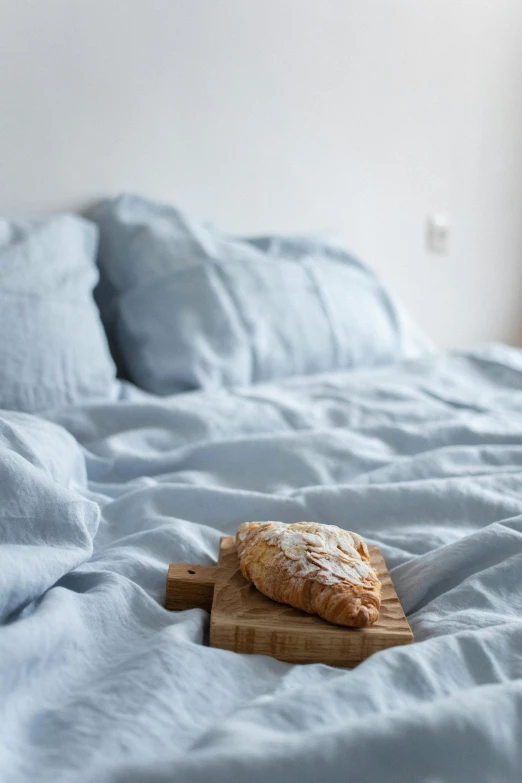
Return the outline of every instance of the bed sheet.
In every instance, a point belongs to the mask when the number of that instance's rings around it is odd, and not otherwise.
[[[498,345],[463,355],[434,354],[393,368],[299,378],[273,384],[158,399],[122,383],[119,402],[82,406],[49,413],[45,419],[2,412],[0,432],[0,464],[3,499],[0,518],[0,780],[11,781],[176,781],[362,781],[492,781],[521,782],[522,770],[522,352]],[[265,519],[314,520],[354,530],[381,547],[416,638],[415,645],[379,652],[353,670],[287,664],[262,656],[246,656],[207,647],[208,615],[199,609],[172,614],[163,608],[165,577],[169,561],[214,564],[220,535],[234,533],[240,521]]]

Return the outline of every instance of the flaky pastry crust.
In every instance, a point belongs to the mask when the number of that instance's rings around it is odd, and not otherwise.
[[[288,525],[280,522],[245,522],[237,530],[236,541],[242,575],[253,582],[257,589],[275,601],[285,603],[338,625],[362,627],[371,625],[378,620],[381,598],[381,584],[371,564],[367,546],[359,535],[334,526],[308,522],[301,522]]]

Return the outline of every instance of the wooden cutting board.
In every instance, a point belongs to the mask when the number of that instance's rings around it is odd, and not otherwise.
[[[352,668],[373,653],[390,647],[412,643],[413,635],[394,588],[383,558],[377,546],[369,546],[371,561],[382,583],[382,601],[379,621],[369,628],[349,628],[334,625],[320,618],[274,601],[263,595],[241,575],[234,537],[221,537],[218,566],[207,566],[184,564],[171,564],[168,571],[166,589],[166,608],[173,610],[200,608],[210,612],[210,645],[216,647],[242,653],[265,654],[291,663],[321,663]]]

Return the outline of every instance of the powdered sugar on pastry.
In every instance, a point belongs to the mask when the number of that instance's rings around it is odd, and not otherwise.
[[[379,616],[381,585],[375,571],[371,566],[367,547],[359,536],[334,526],[303,522],[286,525],[280,522],[246,522],[239,526],[236,539],[241,571],[245,578],[251,580],[260,591],[273,600],[288,604],[311,614],[316,614],[328,621],[340,625],[363,627],[375,623]]]
[[[322,525],[317,523],[301,522],[288,525],[280,522],[246,522],[239,527],[237,537],[241,557],[248,554],[248,550],[258,536],[268,544],[279,549],[273,560],[280,560],[285,566],[287,572],[293,576],[312,579],[326,585],[331,585],[348,582],[354,585],[366,585],[374,581],[377,576],[369,561],[368,549],[359,535],[332,525]],[[248,535],[256,532],[256,537]]]

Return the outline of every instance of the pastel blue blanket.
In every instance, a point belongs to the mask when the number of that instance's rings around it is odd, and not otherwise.
[[[436,354],[396,368],[316,376],[243,389],[191,393],[161,400],[122,384],[119,402],[71,408],[40,418],[3,412],[0,429],[0,779],[8,783],[22,781],[147,783],[356,781],[362,783],[438,781],[519,783],[522,778],[522,351],[495,346],[466,356]],[[201,609],[172,614],[163,609],[165,574],[169,561],[213,563],[220,536],[248,519],[315,520],[352,529],[381,546],[416,637],[415,645],[380,652],[352,671],[318,665],[291,666],[263,656],[243,656],[207,647],[208,616]]]

